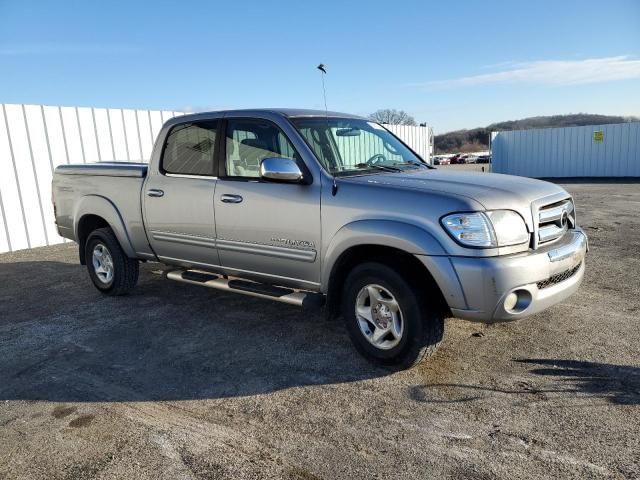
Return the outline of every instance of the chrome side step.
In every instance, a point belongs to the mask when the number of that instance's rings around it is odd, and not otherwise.
[[[321,293],[308,292],[270,285],[239,279],[228,279],[212,273],[192,270],[174,270],[167,273],[167,278],[184,283],[203,286],[214,289],[230,291],[260,298],[268,299],[292,305],[300,306],[306,308],[320,308],[324,303],[324,297]]]

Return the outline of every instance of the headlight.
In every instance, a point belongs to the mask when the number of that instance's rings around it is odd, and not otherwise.
[[[523,219],[518,213],[508,210],[495,210],[497,211],[462,213],[457,213],[446,216],[441,219],[442,225],[453,238],[465,246],[485,248],[498,247],[521,244],[529,241],[529,234]]]
[[[529,241],[529,233],[522,217],[514,211],[508,210],[487,211],[486,214],[489,218],[493,227],[495,233],[498,246],[507,246],[521,244]]]
[[[487,217],[482,213],[464,213],[448,215],[441,220],[442,224],[451,236],[456,240],[466,246],[481,247],[495,247],[496,245],[494,233]]]

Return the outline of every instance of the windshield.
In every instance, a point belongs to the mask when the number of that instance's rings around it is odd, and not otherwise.
[[[358,119],[332,118],[319,117],[309,118],[292,118],[293,123],[312,149],[323,167],[332,174],[339,175],[378,171],[403,171],[409,169],[428,168],[418,157],[385,128],[376,123]]]

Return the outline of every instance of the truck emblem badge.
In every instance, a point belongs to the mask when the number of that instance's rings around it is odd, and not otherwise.
[[[566,209],[564,210],[563,211],[561,217],[561,227],[564,229],[566,229],[568,225],[568,214]]]
[[[270,242],[281,244],[292,247],[311,248],[315,248],[315,244],[311,241],[301,240],[297,240],[285,238],[279,238],[273,237]]]

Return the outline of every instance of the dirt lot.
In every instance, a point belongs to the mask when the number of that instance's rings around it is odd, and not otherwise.
[[[383,478],[640,478],[640,184],[571,184],[566,187],[576,196],[579,218],[592,241],[583,289],[564,303],[522,322],[489,326],[448,319],[443,346],[434,358],[411,371],[393,373],[368,365],[354,352],[340,323],[279,304],[162,280],[156,263],[143,266],[139,287],[128,297],[106,298],[93,289],[72,244],[0,255],[0,478],[68,479],[107,478],[217,479],[282,477],[294,479]]]

